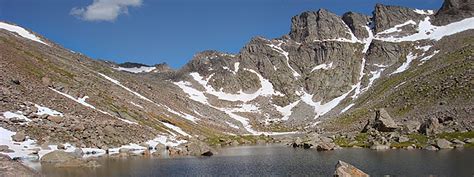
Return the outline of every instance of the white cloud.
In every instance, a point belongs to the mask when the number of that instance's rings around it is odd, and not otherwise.
[[[92,4],[85,7],[75,7],[71,9],[70,14],[87,21],[112,21],[116,20],[119,15],[124,14],[128,14],[128,7],[138,7],[142,5],[142,0],[94,0]]]

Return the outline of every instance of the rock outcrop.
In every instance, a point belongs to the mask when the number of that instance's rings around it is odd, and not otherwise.
[[[351,39],[351,34],[347,26],[340,17],[333,13],[325,9],[321,9],[316,12],[305,12],[299,15],[292,18],[292,24],[291,28],[290,37],[294,40],[298,42],[311,42],[320,40],[320,41],[328,39],[336,39],[340,38]]]
[[[336,165],[336,169],[334,175],[334,177],[369,177],[369,175],[357,168],[352,165],[345,162],[339,160],[337,164]]]
[[[473,17],[474,15],[474,2],[470,0],[445,0],[440,10],[436,13],[434,23],[437,25],[441,26],[467,18]]]

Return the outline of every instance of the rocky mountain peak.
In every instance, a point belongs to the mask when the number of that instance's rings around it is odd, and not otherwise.
[[[349,27],[354,34],[358,39],[364,39],[370,36],[366,28],[370,21],[371,20],[370,17],[359,13],[352,12],[348,12],[344,14],[343,13],[342,19]]]
[[[435,14],[436,19],[434,23],[437,25],[444,25],[457,21],[474,16],[474,1],[470,0],[445,0],[442,6],[439,11]]]
[[[375,32],[378,33],[390,28],[394,27],[396,25],[401,24],[410,20],[417,21],[423,20],[426,15],[431,15],[428,13],[421,13],[417,12],[413,9],[397,6],[392,6],[380,4],[376,4],[375,9],[373,13],[373,15],[375,23]]]
[[[350,39],[351,37],[347,30],[347,26],[340,17],[333,13],[332,13],[325,9],[321,9],[316,12],[312,11],[305,12],[292,18],[292,22],[290,34],[289,34],[292,39],[299,42],[311,42],[317,40],[323,40],[330,39],[343,38]]]

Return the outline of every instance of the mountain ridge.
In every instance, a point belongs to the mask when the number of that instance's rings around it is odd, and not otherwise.
[[[324,9],[314,12],[304,12],[292,18],[292,24],[288,34],[276,39],[254,37],[236,54],[229,54],[216,51],[205,51],[198,53],[184,66],[178,70],[171,70],[166,64],[144,67],[139,64],[133,64],[124,68],[136,68],[140,70],[122,70],[120,64],[96,60],[64,48],[34,33],[42,42],[26,39],[20,33],[0,29],[0,53],[2,74],[0,80],[2,92],[0,105],[3,113],[0,125],[9,131],[22,132],[39,144],[70,143],[77,147],[89,147],[105,149],[133,143],[145,147],[160,143],[169,145],[194,139],[202,140],[227,135],[274,135],[315,131],[355,131],[371,118],[375,108],[386,107],[396,121],[409,120],[420,120],[434,116],[451,116],[462,121],[461,129],[472,130],[473,123],[469,116],[472,111],[472,87],[469,80],[472,64],[474,18],[471,12],[472,4],[459,0],[448,0],[439,12],[376,4],[373,17],[351,12],[338,16]],[[38,105],[59,112],[64,116],[39,113]],[[442,15],[460,11],[461,16]],[[445,24],[439,27],[432,24]]]

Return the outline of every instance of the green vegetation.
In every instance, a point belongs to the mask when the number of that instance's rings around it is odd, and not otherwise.
[[[474,131],[470,131],[466,132],[457,132],[445,133],[441,133],[435,136],[438,138],[443,138],[448,140],[451,141],[455,139],[457,139],[463,141],[466,139],[469,139],[474,138]]]
[[[271,140],[272,140],[272,138],[268,136],[260,135],[226,135],[222,136],[213,136],[206,139],[206,143],[207,143],[212,146],[223,146],[228,145],[229,142],[237,141],[240,144],[256,144],[258,140],[262,140],[267,142]]]

